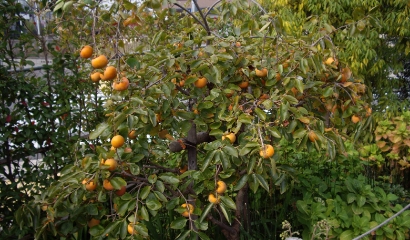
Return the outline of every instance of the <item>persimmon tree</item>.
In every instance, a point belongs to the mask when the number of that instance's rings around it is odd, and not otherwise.
[[[320,150],[324,158],[332,159],[338,154],[346,154],[343,141],[353,132],[367,124],[365,86],[362,80],[353,76],[350,66],[339,57],[339,48],[332,40],[334,33],[338,31],[321,18],[302,18],[299,31],[292,33],[287,32],[280,17],[265,11],[258,3],[245,1],[218,2],[211,8],[192,13],[174,1],[147,1],[141,4],[123,0],[104,6],[94,1],[59,1],[54,6],[57,28],[67,42],[75,28],[80,42],[75,53],[80,59],[80,52],[86,44],[92,47],[92,57],[82,54],[80,71],[83,76],[96,76],[88,83],[106,95],[104,109],[106,118],[90,133],[88,142],[93,142],[96,149],[85,149],[79,158],[61,171],[61,177],[34,201],[34,206],[42,206],[46,215],[37,229],[36,236],[57,235],[68,237],[74,233],[80,235],[87,232],[95,238],[130,239],[142,239],[157,233],[151,222],[160,212],[167,211],[171,219],[168,227],[176,231],[179,239],[194,238],[209,239],[207,232],[211,225],[219,227],[227,239],[239,239],[241,224],[247,221],[247,198],[249,191],[285,192],[292,180],[290,169],[278,164],[281,138],[295,142],[299,151]],[[16,219],[21,225],[33,215],[33,205],[25,205],[16,212]],[[115,68],[116,79],[107,80],[107,65]]]

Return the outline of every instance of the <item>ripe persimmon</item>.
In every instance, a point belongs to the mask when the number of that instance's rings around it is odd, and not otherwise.
[[[241,89],[245,89],[249,86],[249,82],[248,81],[244,81],[238,84],[238,85]]]
[[[352,115],[351,120],[352,122],[356,124],[357,123],[360,121],[360,117],[356,115]]]
[[[231,144],[233,144],[236,140],[236,135],[233,133],[230,133],[226,134],[222,136],[222,140],[225,140],[226,138],[230,140]]]
[[[101,55],[96,58],[95,58],[91,61],[92,67],[96,69],[100,69],[106,67],[108,63],[108,60],[106,56],[105,55]]]
[[[217,182],[217,187],[216,191],[218,194],[222,194],[225,193],[226,189],[227,191],[227,187],[226,183],[220,180],[220,181]]]
[[[211,203],[215,204],[219,204],[220,203],[220,199],[219,195],[217,199],[213,193],[210,193],[208,197],[208,199]]]
[[[264,68],[261,70],[260,70],[256,68],[255,70],[256,76],[261,77],[266,77],[268,73],[268,70],[265,68]]]
[[[111,80],[115,78],[116,78],[117,74],[117,69],[113,66],[108,66],[105,70],[103,75],[99,76],[101,77],[101,80]]]
[[[91,219],[87,222],[88,227],[91,228],[94,226],[98,225],[100,224],[100,220],[98,219],[93,218]]]
[[[269,158],[273,156],[274,154],[274,149],[272,145],[266,144],[265,143],[264,147],[262,147],[259,153],[261,157],[265,158]]]
[[[86,190],[91,191],[96,190],[94,189],[98,186],[97,185],[94,181],[95,180],[90,180],[86,178],[86,180],[85,178],[82,182],[83,185],[84,183]]]
[[[108,169],[109,171],[113,171],[117,168],[118,164],[116,160],[112,158],[105,160],[103,164],[110,167]]]
[[[108,179],[104,179],[103,184],[103,188],[109,191],[114,190],[114,188]]]
[[[128,134],[128,138],[132,139],[136,139],[137,135],[136,131],[134,130],[130,131]]]
[[[185,217],[189,217],[190,214],[193,214],[194,210],[194,206],[191,204],[185,204],[185,203],[180,206],[182,207],[188,209],[180,214]]]
[[[120,91],[124,91],[124,90],[128,89],[129,85],[129,81],[126,77],[122,77],[120,81],[115,81],[113,82],[113,86],[112,86],[114,90]]]
[[[87,45],[85,46],[84,46],[80,52],[80,56],[83,58],[90,58],[92,56],[93,52],[93,48],[91,46]]]
[[[93,72],[95,73],[91,73],[90,76],[91,80],[94,82],[98,82],[101,78],[100,77],[100,73],[98,72]]]
[[[194,83],[195,87],[199,88],[203,88],[205,87],[207,83],[207,79],[204,77],[200,77],[202,78],[198,78]]]
[[[317,135],[314,131],[310,131],[308,134],[308,137],[311,142],[317,142],[315,141],[319,139]]]

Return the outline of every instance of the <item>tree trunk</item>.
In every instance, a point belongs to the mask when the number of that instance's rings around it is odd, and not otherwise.
[[[235,217],[231,226],[229,226],[227,222],[221,223],[228,225],[228,228],[224,227],[222,227],[222,232],[226,238],[228,240],[239,240],[240,238],[240,227],[241,225],[246,226],[248,221],[249,221],[248,216],[249,216],[248,211],[249,211],[248,204],[249,206],[248,199],[248,190],[249,188],[247,184],[241,189],[240,189],[237,195],[236,200],[236,208]],[[215,223],[215,220],[211,221]],[[220,223],[216,224],[220,226]]]

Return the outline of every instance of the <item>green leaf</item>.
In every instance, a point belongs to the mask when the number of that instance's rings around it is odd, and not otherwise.
[[[255,112],[259,118],[263,121],[267,120],[266,119],[266,113],[262,110],[260,108],[256,107],[255,110]]]
[[[298,211],[307,216],[309,216],[310,215],[310,211],[308,206],[306,202],[301,200],[299,200],[296,202],[296,206],[298,210]]]
[[[269,186],[265,179],[259,174],[256,174],[256,176],[258,180],[258,181],[263,188],[268,192],[269,192]]]
[[[300,93],[303,93],[304,89],[303,81],[299,79],[295,79],[295,85],[297,89]]]
[[[217,150],[213,150],[215,151],[208,151],[206,157],[205,155],[203,166],[202,164],[201,171],[204,172],[206,170],[213,159],[215,154]]]
[[[244,156],[248,154],[248,153],[252,151],[252,148],[244,147],[239,151],[239,155],[242,156]]]
[[[229,208],[233,210],[236,210],[236,205],[234,201],[228,196],[220,196],[221,199],[223,204]]]
[[[355,201],[356,199],[356,198],[355,194],[351,193],[348,193],[347,196],[347,203],[349,203],[349,204]]]
[[[244,174],[235,186],[233,190],[236,191],[238,191],[244,187],[248,180],[248,176],[246,173],[245,176]]]
[[[110,181],[110,182],[114,188],[114,189],[118,190],[122,187],[127,185],[126,181],[123,178],[119,177],[113,177]]]
[[[220,204],[219,206],[222,212],[225,217],[225,219],[229,222],[227,223],[231,224],[231,220],[230,216],[227,211],[224,205],[225,204]]]
[[[293,133],[293,137],[296,139],[299,139],[304,137],[307,133],[307,130],[302,128],[301,128],[297,130]]]
[[[255,164],[256,164],[256,159],[255,157],[251,157],[251,158],[248,163],[247,168],[247,173],[250,174],[253,172]]]
[[[161,202],[166,202],[168,201],[164,194],[162,194],[162,193],[158,191],[154,191],[155,196],[159,199],[157,200],[163,201]]]
[[[141,209],[141,214],[142,218],[146,221],[149,221],[149,214],[145,206],[142,206]]]
[[[276,138],[281,138],[282,136],[278,129],[275,127],[268,127],[267,129],[272,136]]]
[[[366,202],[366,198],[364,196],[360,195],[359,196],[357,199],[357,203],[358,207],[362,207]]]
[[[63,11],[67,12],[71,10],[73,5],[73,1],[67,1],[69,2],[65,2],[65,3],[62,9],[63,9]]]
[[[127,221],[123,220],[125,221],[122,221],[122,224],[120,228],[120,238],[123,239],[125,238],[128,232],[128,225]]]
[[[128,166],[130,170],[131,174],[135,175],[139,175],[140,171],[140,170],[139,166],[134,163],[130,163]]]
[[[64,6],[65,2],[63,1],[58,1],[53,10],[55,12],[62,8]]]
[[[151,186],[145,186],[140,192],[139,196],[141,200],[142,199],[143,200],[147,198],[150,192],[151,188]]]
[[[238,153],[237,149],[233,147],[230,145],[225,145],[223,149],[223,151],[229,155],[233,156],[234,157],[238,157]]]
[[[146,204],[147,208],[151,210],[159,210],[162,206],[162,204],[157,200],[159,199],[154,198],[156,199],[147,199]]]
[[[131,58],[133,57],[129,58],[126,61],[126,62],[130,67],[136,69],[134,70],[139,70],[140,68],[140,62],[135,58]]]
[[[180,217],[171,222],[170,227],[173,229],[183,229],[186,225],[188,219],[184,217]]]
[[[202,212],[201,216],[199,220],[199,222],[202,222],[211,210],[214,205],[213,203],[209,203],[206,207]]]
[[[243,114],[240,115],[238,119],[239,122],[247,124],[251,124],[252,122],[252,116],[248,115],[243,113]]]
[[[288,102],[291,104],[297,104],[299,102],[295,97],[288,95],[283,95],[283,98]]]
[[[176,240],[184,240],[189,236],[191,232],[190,230],[186,230],[186,231],[181,233],[181,234],[177,236]]]
[[[355,236],[354,237],[354,232],[351,230],[347,230],[343,232],[339,237],[340,240],[350,240],[354,238]]]
[[[219,152],[220,153],[215,156],[219,156],[222,164],[223,168],[227,170],[228,169],[230,169],[231,165],[230,159],[228,155],[223,151],[219,151]]]
[[[180,181],[174,174],[170,173],[165,173],[159,176],[159,178],[165,182],[171,184],[178,184]]]
[[[188,120],[192,120],[194,119],[196,115],[192,112],[190,112],[179,110],[181,111],[176,111],[175,113],[177,114],[175,115],[183,119]]]
[[[110,125],[108,123],[104,122],[102,123],[97,125],[96,129],[92,132],[90,133],[89,138],[91,140],[93,140],[100,136],[104,131],[110,127]]]
[[[139,235],[146,237],[148,236],[148,231],[147,227],[143,224],[141,223],[137,223],[139,224],[135,224],[134,227],[134,228]]]
[[[396,201],[398,198],[398,196],[394,194],[390,193],[387,195],[387,199],[390,201]]]
[[[110,222],[106,228],[105,226],[105,231],[101,234],[100,235],[100,236],[104,236],[109,233],[114,232],[115,232],[115,229],[120,226],[118,225],[122,222],[116,221],[114,222]]]
[[[203,232],[197,232],[197,233],[201,240],[210,240],[210,238]],[[201,230],[203,230],[202,228]]]
[[[92,215],[98,215],[98,209],[96,204],[91,204],[86,206],[86,210],[87,214]]]

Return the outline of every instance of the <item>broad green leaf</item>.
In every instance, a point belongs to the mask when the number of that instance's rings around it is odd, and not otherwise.
[[[256,158],[255,157],[251,157],[251,158],[248,163],[247,168],[247,173],[250,174],[253,172],[256,162]]]
[[[237,149],[233,147],[230,145],[225,145],[223,149],[224,152],[234,157],[238,157],[238,153]]]
[[[176,240],[184,240],[190,235],[191,231],[192,230],[187,230],[181,233],[181,234],[177,236]]]
[[[110,125],[108,123],[104,122],[100,124],[99,124],[94,131],[90,133],[89,138],[91,140],[93,140],[100,136],[104,131],[110,127]]]
[[[260,108],[256,107],[255,110],[255,112],[259,118],[263,121],[267,120],[266,119],[266,113],[262,110]]]
[[[184,217],[180,217],[171,222],[170,227],[173,229],[183,229],[186,225],[188,219]]]
[[[269,192],[269,186],[265,179],[259,174],[256,174],[256,176],[261,186],[268,192]]]
[[[181,181],[173,174],[171,173],[166,173],[159,176],[159,178],[165,182],[171,184],[177,184]]]
[[[100,235],[100,236],[104,236],[109,233],[114,232],[115,232],[115,229],[121,225],[118,225],[122,222],[116,221],[113,222],[111,222],[108,224],[109,225],[105,227],[105,231],[101,234]]]
[[[147,199],[146,204],[147,208],[151,210],[159,210],[162,206],[162,204],[157,200],[159,199],[154,198],[156,199]]]
[[[357,199],[356,199],[358,207],[362,207],[366,202],[366,198],[364,196],[360,195],[359,195]]]
[[[350,240],[354,238],[355,236],[354,237],[354,232],[351,230],[347,230],[343,232],[342,233],[339,237],[340,240]]]
[[[123,239],[125,238],[128,232],[128,225],[127,221],[123,220],[125,221],[122,221],[122,223],[120,227],[120,238]]]
[[[135,224],[134,227],[134,228],[138,234],[144,237],[147,237],[148,235],[148,231],[147,227],[143,224],[141,223],[137,223],[139,224]]]
[[[390,193],[388,194],[387,195],[387,199],[390,201],[396,201],[398,199],[397,195]]]
[[[234,201],[228,196],[220,196],[221,199],[223,204],[229,208],[235,210],[236,210],[236,205]]]
[[[199,220],[201,222],[203,221],[211,210],[214,205],[213,203],[209,203],[206,207],[202,212],[201,216]]]
[[[140,212],[142,217],[145,221],[149,221],[149,214],[145,206],[143,206],[142,205],[141,210]]]
[[[197,233],[201,240],[210,240],[210,238],[203,232],[199,232]]]
[[[126,181],[123,178],[119,177],[113,177],[110,181],[110,182],[114,188],[114,189],[118,190],[122,187],[127,185]]]
[[[224,205],[225,204],[221,204],[219,205],[222,212],[225,217],[225,219],[229,222],[227,223],[231,224],[231,219],[229,214]]]
[[[139,198],[143,200],[147,198],[150,192],[151,188],[151,186],[144,186],[146,187],[142,188],[141,192],[140,190]]]
[[[288,102],[291,104],[297,104],[299,102],[295,97],[288,95],[283,95],[283,98]]]
[[[299,211],[300,212],[305,215],[308,216],[310,215],[310,211],[308,206],[306,202],[299,200],[296,202],[296,206]]]
[[[224,169],[230,169],[231,165],[230,158],[224,151],[219,151],[219,154],[215,155],[220,157],[220,160]]]
[[[248,180],[248,175],[246,174],[242,176],[235,186],[233,190],[236,191],[238,191],[244,187]]]
[[[293,133],[293,137],[296,139],[299,139],[304,137],[307,133],[307,130],[302,128],[301,128],[297,130]]]
[[[208,151],[206,156],[205,157],[203,165],[201,167],[201,171],[204,172],[206,170],[213,159],[215,154],[217,150],[213,150],[215,151]]]

